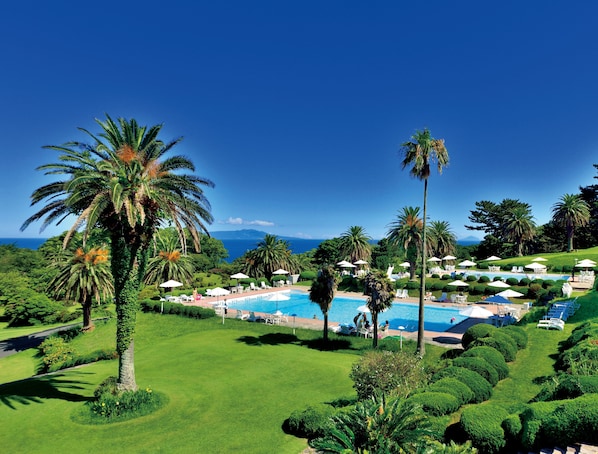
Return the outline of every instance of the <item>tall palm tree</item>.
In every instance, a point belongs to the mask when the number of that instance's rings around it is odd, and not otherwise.
[[[318,274],[317,278],[313,281],[309,291],[309,299],[313,302],[319,305],[324,317],[323,336],[324,342],[328,341],[328,313],[331,307],[334,296],[340,279],[332,267],[324,267]]]
[[[266,234],[263,240],[258,243],[257,248],[248,252],[245,257],[246,263],[245,270],[249,275],[256,276],[263,275],[269,280],[271,279],[274,271],[281,268],[292,273],[296,270],[296,262],[291,258],[292,254],[289,248],[289,243],[281,239],[274,235]]]
[[[391,307],[394,297],[395,290],[393,282],[389,279],[385,273],[379,270],[374,270],[366,275],[365,280],[365,289],[364,294],[368,296],[367,306],[371,313],[373,329],[373,347],[376,348],[378,343],[378,314]]]
[[[108,250],[104,248],[89,248],[85,250],[79,247],[70,259],[62,264],[57,275],[49,282],[48,286],[51,292],[58,297],[64,296],[67,300],[71,298],[81,303],[83,311],[83,323],[82,330],[87,331],[93,329],[93,324],[91,316],[93,298],[97,301],[105,300],[112,296],[114,289],[108,261]]]
[[[351,226],[348,230],[343,233],[340,238],[341,242],[341,254],[352,263],[358,260],[364,260],[369,262],[371,256],[372,248],[369,242],[372,239],[366,233],[363,227],[357,226]]]
[[[432,254],[441,257],[456,253],[456,235],[450,230],[450,224],[446,221],[431,221],[430,226],[428,231],[430,248]]]
[[[134,339],[137,299],[141,283],[145,273],[153,236],[162,223],[168,221],[182,236],[185,228],[189,231],[195,244],[199,249],[199,233],[208,231],[206,225],[213,221],[209,204],[201,186],[214,187],[213,181],[194,175],[195,168],[190,160],[182,156],[165,157],[183,138],[165,142],[157,138],[163,125],[148,127],[138,125],[136,120],[119,119],[115,122],[108,114],[105,121],[95,120],[102,130],[96,135],[84,129],[79,129],[92,139],[92,143],[70,142],[60,146],[44,147],[61,153],[58,163],[43,165],[37,169],[53,175],[63,175],[64,179],[40,187],[32,193],[32,205],[46,201],[47,205],[24,222],[22,230],[35,221],[45,218],[41,229],[54,222],[60,224],[70,215],[77,217],[63,240],[66,245],[75,231],[82,226],[85,239],[93,228],[99,227],[109,233],[111,250],[111,270],[113,275],[117,316],[117,332],[116,347],[119,357],[118,387],[121,391],[136,390],[134,362]]]
[[[181,245],[178,237],[170,235],[166,232],[160,231],[157,237],[156,243],[158,250],[157,255],[151,258],[148,263],[146,274],[144,280],[145,284],[155,284],[172,279],[188,284],[192,282],[193,278],[193,264],[188,256],[182,255],[180,249]]]
[[[588,225],[590,218],[590,208],[586,201],[582,199],[580,195],[574,194],[564,194],[557,203],[553,205],[552,210],[553,215],[552,219],[554,223],[566,229],[567,241],[567,252],[573,251],[573,240],[575,228]]]
[[[523,255],[523,245],[525,241],[534,239],[536,226],[531,213],[531,208],[527,205],[515,207],[504,215],[505,235],[508,241],[513,241],[516,245],[517,253],[518,257]]]
[[[410,140],[402,144],[401,151],[403,155],[402,165],[403,169],[412,165],[410,172],[412,176],[424,181],[423,210],[422,244],[427,246],[426,235],[427,202],[428,180],[431,173],[430,164],[435,161],[439,175],[445,167],[449,164],[449,156],[443,139],[434,139],[427,128],[422,131],[418,131],[412,136]],[[426,247],[422,247],[421,251],[422,255],[422,270],[419,300],[418,331],[417,353],[422,357],[425,353],[424,330],[424,302],[426,267]]]
[[[406,255],[406,259],[410,264],[410,280],[415,279],[415,271],[418,256],[421,250],[423,238],[423,221],[420,215],[420,211],[419,207],[412,207],[403,207],[402,212],[397,213],[397,219],[390,224],[387,234],[387,238],[390,244],[397,247],[402,247],[405,251]]]

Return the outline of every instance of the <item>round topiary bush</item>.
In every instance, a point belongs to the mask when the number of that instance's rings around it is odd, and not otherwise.
[[[420,288],[420,283],[416,281],[409,281],[405,284],[405,288],[409,289],[410,290],[415,290]]]
[[[508,335],[504,334],[501,336],[496,334],[490,337],[481,338],[477,339],[470,344],[471,347],[480,346],[489,346],[494,348],[500,352],[503,356],[506,362],[511,362],[515,360],[517,351],[517,348],[514,342]]]
[[[491,454],[500,452],[506,445],[505,434],[502,423],[509,415],[505,409],[495,404],[487,404],[485,405],[472,406],[463,410],[461,416],[460,425],[472,443],[480,452]]]
[[[450,366],[442,369],[432,376],[431,382],[435,382],[443,378],[450,377],[455,378],[462,382],[469,387],[474,394],[473,403],[479,403],[489,399],[492,394],[492,387],[489,382],[477,373],[465,368],[456,366]]]
[[[530,282],[531,282],[529,278],[521,278],[519,281],[519,286],[525,287],[529,286]]]
[[[434,274],[431,274],[431,278],[435,279],[439,279],[440,277],[440,275],[436,273],[432,273]]]
[[[466,281],[469,282],[473,282],[477,281],[478,278],[474,275],[469,275],[466,277]]]
[[[541,283],[542,287],[546,289],[555,285],[555,281],[554,280],[546,279],[548,280],[543,280]]]
[[[460,405],[466,404],[472,401],[474,397],[474,395],[470,388],[464,383],[455,378],[449,377],[445,377],[433,383],[426,389],[424,391],[442,392],[451,394],[456,397]]]
[[[428,391],[426,392],[414,394],[407,398],[407,401],[420,405],[425,413],[434,416],[441,416],[455,412],[460,406],[457,398],[451,394],[440,392]]]
[[[514,286],[519,284],[519,280],[518,279],[513,277],[510,277],[506,279],[506,283],[510,285],[510,286]]]
[[[320,405],[318,406],[310,406],[303,410],[299,411],[294,411],[285,422],[285,428],[287,432],[302,438],[312,439],[324,435],[329,429],[331,425],[330,418],[334,413],[334,409],[329,406]]]
[[[447,280],[451,279],[451,275],[449,274],[443,274],[440,279],[443,280]]]
[[[481,284],[477,284],[470,287],[470,289],[469,293],[472,295],[480,295],[484,294],[486,287],[486,286]]]
[[[465,357],[461,356],[453,360],[453,365],[466,368],[475,372],[479,374],[489,382],[493,387],[498,383],[499,379],[498,373],[494,367],[484,359],[480,357]]]
[[[585,394],[594,393],[598,393],[598,375],[585,376],[571,375],[562,373],[552,380],[549,385],[544,387],[537,397],[536,395],[535,401],[547,401],[571,399],[576,398]]]
[[[492,325],[484,323],[479,323],[468,328],[465,332],[462,337],[461,343],[464,349],[467,350],[469,346],[474,340],[492,335],[498,328]]]
[[[543,445],[569,445],[577,442],[580,440],[590,444],[598,442],[598,403],[598,394],[588,394],[577,398],[563,401],[555,407],[553,412],[549,413],[542,421],[540,430],[538,434],[538,439],[541,440]]]
[[[479,277],[478,282],[481,283],[486,283],[490,282],[490,278],[488,276],[484,275],[483,275]]]
[[[501,328],[501,332],[502,332],[510,336],[515,342],[519,350],[523,349],[527,347],[528,337],[527,333],[522,327],[513,325],[508,325],[508,326]]]
[[[495,368],[499,376],[499,381],[509,376],[509,369],[503,355],[496,349],[490,346],[475,346],[465,351],[462,355],[464,357],[480,357],[484,359]]]
[[[444,288],[444,284],[441,282],[436,282],[432,284],[431,289],[434,291],[440,291]]]

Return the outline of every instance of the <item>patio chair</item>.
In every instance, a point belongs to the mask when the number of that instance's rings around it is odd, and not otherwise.
[[[248,314],[243,313],[243,311],[238,309],[237,308],[237,312],[236,319],[244,320],[248,320],[248,319],[250,315]]]
[[[252,322],[263,322],[264,320],[265,319],[260,316],[256,316],[255,312],[251,311],[248,318],[247,317],[247,321]]]
[[[563,330],[566,323],[562,320],[554,318],[550,318],[552,319],[543,320],[539,320],[538,325],[537,323],[537,328],[552,329]]]
[[[250,290],[258,290],[258,289],[253,282],[250,282]]]

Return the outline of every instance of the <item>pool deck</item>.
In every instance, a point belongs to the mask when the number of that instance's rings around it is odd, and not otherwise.
[[[455,325],[448,330],[443,332],[429,331],[424,331],[425,342],[449,348],[461,348],[461,339],[463,334],[470,326],[480,323],[487,323],[488,319],[469,318]],[[287,286],[267,289],[250,290],[240,294],[231,294],[226,296],[226,301],[232,301],[239,298],[258,295],[290,290],[308,292],[309,288],[302,286]],[[323,330],[323,320],[321,316],[317,319],[301,318],[295,318],[295,326],[299,328],[304,328],[318,330]],[[194,305],[212,308],[218,299],[214,297],[205,297],[197,302],[187,302],[182,304],[189,305]],[[340,296],[365,300],[366,298],[362,293],[354,292],[344,292],[338,291],[335,296]],[[467,306],[450,303],[426,301],[426,305],[458,308]],[[393,304],[410,303],[417,303],[420,301],[416,298],[395,298]],[[417,340],[417,332],[409,332],[403,331],[402,335],[406,339]],[[484,308],[496,314],[496,305],[484,304]],[[400,332],[397,330],[390,329],[388,335],[393,336],[399,336]],[[236,314],[236,310],[230,310],[226,317],[235,318]],[[337,325],[339,321],[329,320],[329,327]],[[264,313],[256,312],[256,315],[265,315]],[[223,301],[224,297],[219,297],[218,300]]]

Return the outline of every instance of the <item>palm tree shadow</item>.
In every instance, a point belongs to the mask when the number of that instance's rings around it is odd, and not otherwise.
[[[67,376],[64,374],[58,374],[46,375],[13,382],[0,385],[0,402],[13,410],[17,410],[17,404],[28,405],[35,403],[44,403],[44,399],[59,399],[71,402],[84,402],[92,400],[94,396],[87,396],[82,392],[72,392],[68,390],[85,390],[84,384],[90,383],[72,379],[73,371]],[[87,373],[81,372],[77,373],[81,375]]]
[[[257,346],[264,345],[271,345],[290,344],[298,342],[298,337],[294,335],[290,334],[282,333],[268,333],[260,336],[242,336],[237,339],[238,342],[243,342],[249,345]]]
[[[328,341],[324,341],[323,338],[317,338],[303,341],[302,345],[312,349],[323,351],[350,350],[355,349],[352,344],[349,340],[341,339],[329,339]]]

